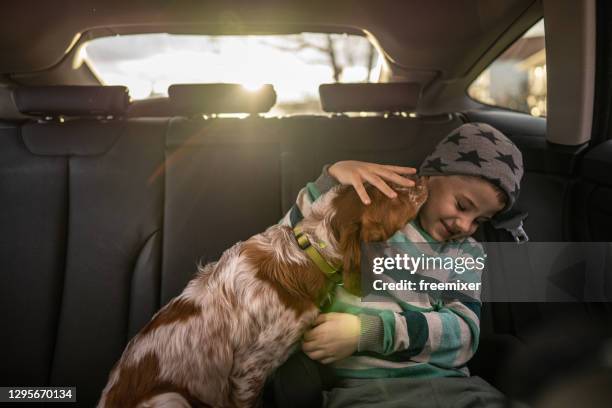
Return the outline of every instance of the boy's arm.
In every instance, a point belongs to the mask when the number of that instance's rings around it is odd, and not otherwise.
[[[358,351],[372,351],[385,355],[393,354],[394,356],[420,362],[429,362],[445,368],[454,368],[466,364],[476,351],[479,343],[481,305],[479,292],[465,292],[460,299],[447,298],[443,301],[439,301],[430,311],[407,306],[402,313],[384,310],[375,315],[360,315],[362,327]],[[485,254],[482,246],[471,239],[459,247],[459,252],[454,256],[476,258]],[[466,271],[462,278],[465,281],[481,282],[482,270]],[[450,281],[460,276],[454,274],[449,277]]]
[[[339,184],[337,180],[329,174],[328,170],[331,165],[325,165],[320,176],[313,182],[309,182],[305,187],[300,190],[297,197],[296,202],[280,221],[279,224],[293,227],[307,215],[310,213],[312,205],[320,196],[324,194],[336,185]]]
[[[407,187],[414,186],[415,182],[403,176],[416,174],[415,168],[348,160],[334,163],[334,174],[337,179],[330,175],[329,170],[332,165],[324,165],[322,175],[313,183],[308,183],[305,189],[300,190],[296,203],[280,222],[281,225],[289,225],[293,226],[309,213],[311,204],[320,196],[338,184],[352,185],[364,203],[369,203],[369,199],[363,183],[370,183],[389,197],[395,197],[396,193],[386,182],[391,182],[397,185]]]
[[[362,326],[358,349],[360,351],[371,351],[386,355],[392,354],[396,357],[421,362],[429,362],[445,368],[452,368],[465,365],[477,350],[480,330],[479,325],[479,319],[481,306],[480,302],[461,302],[457,300],[444,302],[436,311],[423,311],[409,310],[401,313],[383,310],[376,315],[359,315]]]

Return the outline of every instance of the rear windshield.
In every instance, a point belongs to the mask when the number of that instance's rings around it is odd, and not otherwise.
[[[321,113],[317,86],[323,83],[342,82],[377,82],[380,76],[382,59],[374,46],[362,35],[307,33],[284,35],[223,36],[179,35],[161,33],[105,37],[92,40],[82,48],[81,57],[103,84],[128,86],[131,97],[135,100],[167,96],[168,85],[182,83],[239,83],[248,88],[254,88],[267,83],[273,84],[277,93],[277,104],[270,113],[274,115]]]

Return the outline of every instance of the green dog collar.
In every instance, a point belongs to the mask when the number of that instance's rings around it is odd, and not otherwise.
[[[319,252],[316,247],[317,245],[322,248],[325,247],[325,243],[321,242],[314,245],[312,244],[304,233],[298,224],[293,230],[295,236],[299,246],[326,276],[329,279],[337,283],[341,280],[341,276],[337,273],[342,269],[328,262]]]

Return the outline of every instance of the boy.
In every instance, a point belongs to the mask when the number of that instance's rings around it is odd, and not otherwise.
[[[404,402],[412,406],[444,406],[451,401],[456,406],[503,404],[503,396],[479,377],[470,377],[466,364],[478,348],[480,304],[479,298],[470,300],[440,299],[421,293],[406,294],[399,291],[387,293],[393,302],[364,302],[338,286],[332,303],[319,317],[314,327],[304,335],[302,350],[312,359],[333,366],[335,373],[341,380],[332,391],[325,393],[325,406],[388,406]],[[486,124],[466,124],[453,131],[441,141],[420,167],[419,176],[427,178],[429,197],[415,220],[400,230],[387,242],[402,243],[437,243],[452,242],[460,250],[453,255],[475,257],[482,254],[482,248],[471,236],[480,224],[511,208],[518,196],[520,182],[523,174],[522,155],[516,146],[499,131]],[[391,198],[396,195],[384,180],[402,186],[410,186],[414,183],[402,175],[415,174],[412,168],[348,161],[326,167],[316,183],[311,183],[299,193],[296,204],[281,222],[294,226],[310,208],[311,203],[337,183],[353,185],[364,203],[370,203],[362,183],[369,182]]]

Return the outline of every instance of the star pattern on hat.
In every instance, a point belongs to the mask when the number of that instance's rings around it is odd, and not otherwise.
[[[432,168],[439,172],[443,172],[443,167],[449,166],[445,163],[440,159],[442,158],[438,157],[428,160],[424,167],[427,168]]]
[[[512,171],[514,175],[516,170],[520,169],[519,168],[515,163],[513,158],[511,154],[503,154],[498,151],[495,151],[500,155],[494,158],[504,163],[509,166],[509,167]]]
[[[460,139],[466,139],[466,137],[461,135],[460,133],[456,133],[452,135],[447,137],[447,138],[443,143],[443,144],[452,143],[456,144],[458,147]]]
[[[493,144],[497,144],[498,139],[495,136],[492,132],[480,131],[480,133],[476,134],[476,135],[487,139],[493,143]]]
[[[480,163],[483,162],[489,162],[485,159],[481,158],[476,150],[472,150],[468,152],[458,152],[460,156],[459,158],[454,161],[466,161],[471,163],[479,167],[482,167]]]

